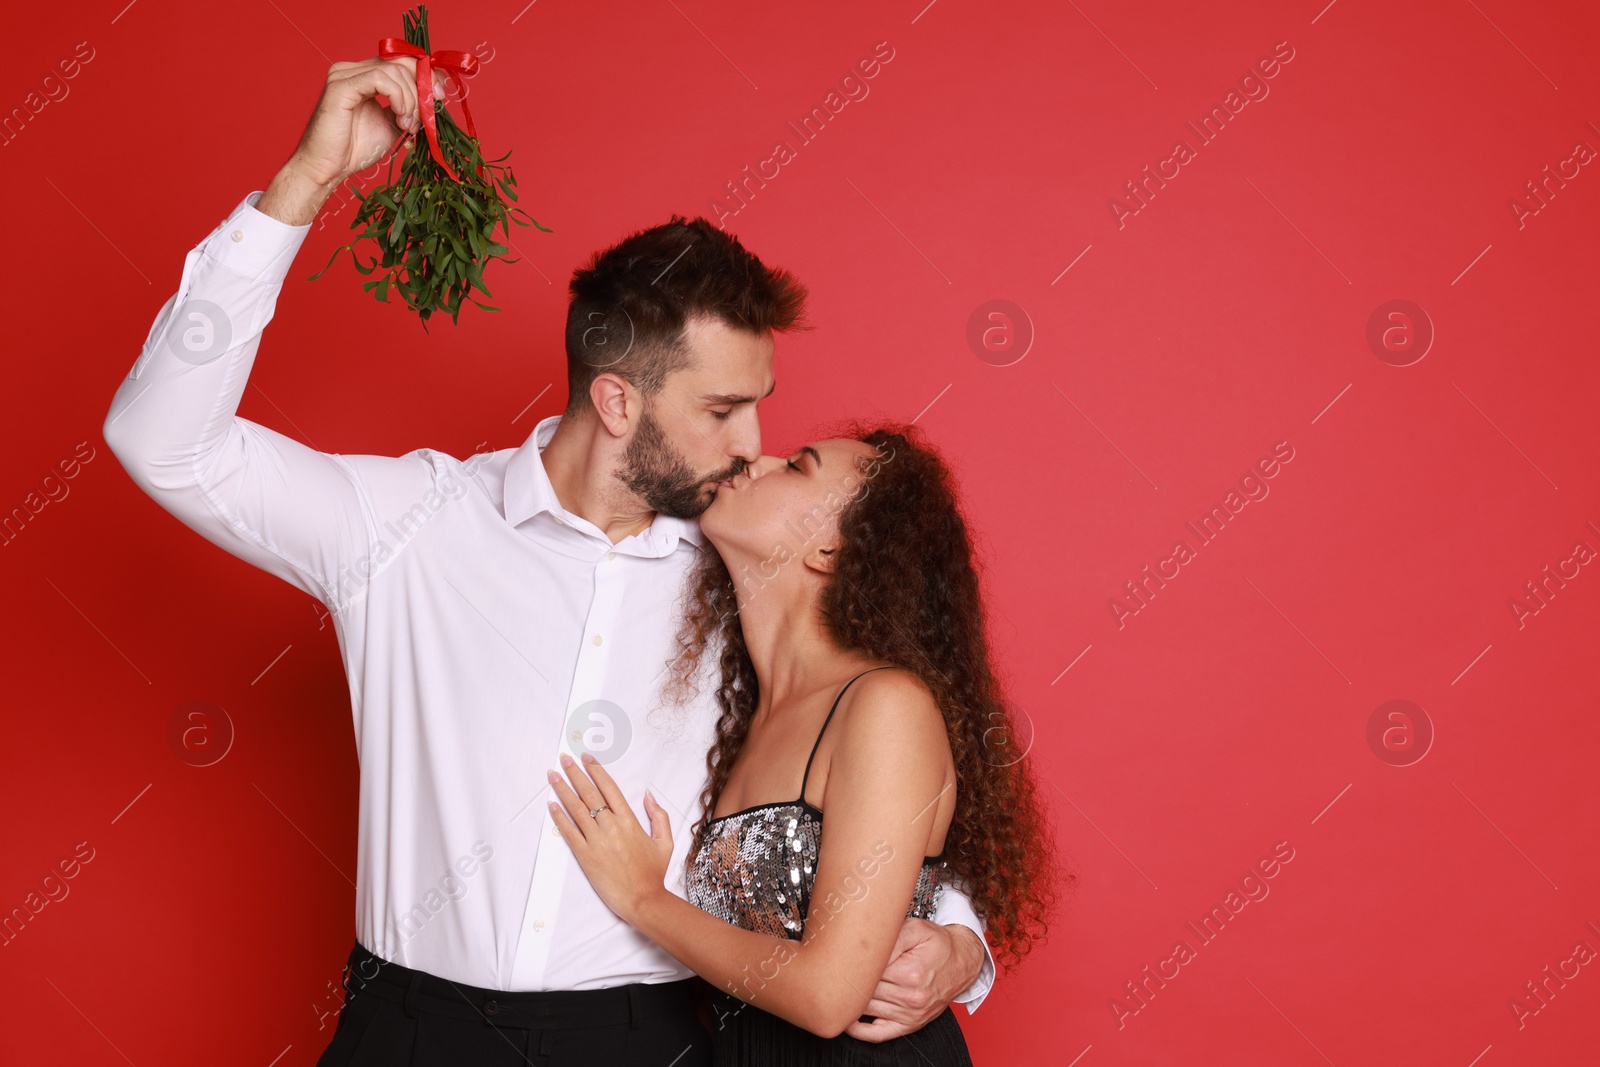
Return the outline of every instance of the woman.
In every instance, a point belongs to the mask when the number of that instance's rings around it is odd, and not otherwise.
[[[785,460],[765,456],[745,474],[723,483],[700,524],[714,548],[698,569],[668,694],[686,693],[708,646],[718,646],[721,713],[687,871],[687,902],[664,887],[673,840],[667,813],[647,791],[648,835],[604,768],[589,759],[552,778],[560,804],[550,805],[561,834],[607,906],[717,988],[718,1063],[970,1063],[959,1026],[949,1006],[922,1030],[882,1043],[859,1041],[843,1032],[862,1014],[906,916],[929,916],[941,883],[959,877],[984,923],[995,957],[1010,969],[1042,934],[1053,897],[1051,836],[1040,815],[1028,765],[1007,748],[1012,728],[987,650],[979,585],[948,470],[909,425],[820,441]]]

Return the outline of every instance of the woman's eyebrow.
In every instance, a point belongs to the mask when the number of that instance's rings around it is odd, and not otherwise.
[[[797,454],[809,454],[815,462],[817,469],[821,470],[822,462],[819,452],[813,447],[808,445],[800,448]]]

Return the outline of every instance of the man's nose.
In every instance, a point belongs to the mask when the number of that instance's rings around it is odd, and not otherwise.
[[[785,461],[781,457],[763,455],[758,457],[756,461],[748,465],[746,469],[748,476],[753,480],[762,476],[783,465]]]
[[[759,424],[754,425],[742,425],[735,430],[736,436],[726,454],[731,457],[739,459],[743,464],[748,465],[761,457],[761,437]]]

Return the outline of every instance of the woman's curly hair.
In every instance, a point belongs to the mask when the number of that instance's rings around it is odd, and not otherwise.
[[[986,928],[994,958],[1011,970],[1045,934],[1058,887],[1075,884],[1075,875],[1057,870],[1052,833],[1045,823],[1034,775],[1017,749],[1017,727],[992,668],[978,573],[948,467],[913,426],[894,424],[866,430],[855,422],[842,434],[874,446],[877,458],[857,464],[865,483],[837,515],[841,542],[819,608],[833,640],[842,648],[913,671],[931,691],[943,713],[957,776],[956,808],[946,836],[945,856]],[[695,690],[701,655],[709,645],[720,649],[719,718],[702,796],[703,814],[693,829],[689,862],[702,844],[709,819],[747,734],[759,699],[757,678],[743,638],[734,581],[717,552],[708,548],[689,577],[685,619],[677,638],[681,651],[673,663],[666,693],[679,700]]]

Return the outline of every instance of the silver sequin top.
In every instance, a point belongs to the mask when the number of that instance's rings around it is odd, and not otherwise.
[[[857,679],[853,678],[841,690],[827,716],[806,765],[799,796],[794,800],[761,804],[708,820],[702,844],[687,874],[687,901],[737,927],[800,941],[807,918],[820,843],[822,811],[804,799],[809,770],[821,739],[844,692]],[[942,854],[924,858],[906,917],[930,918],[934,910],[948,864]],[[869,857],[867,870],[885,857]],[[858,870],[855,877],[865,880],[865,872]]]
[[[820,840],[822,811],[802,800],[761,805],[709,821],[705,839],[687,875],[687,898],[689,902],[733,925],[754,931],[801,940],[809,907]],[[942,855],[924,858],[908,911],[907,917],[931,918],[947,865]]]

